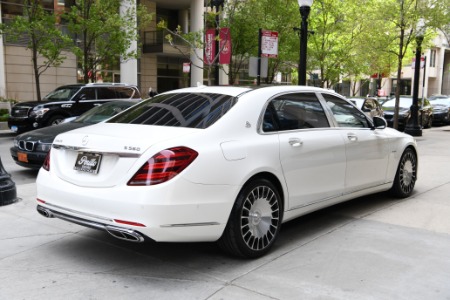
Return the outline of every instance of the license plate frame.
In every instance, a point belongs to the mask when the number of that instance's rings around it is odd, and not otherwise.
[[[98,153],[84,152],[80,152],[77,156],[74,167],[74,170],[94,174],[98,174],[100,167],[103,155]]]
[[[27,153],[22,152],[18,152],[17,151],[18,161],[26,163],[30,162],[28,160],[28,157]]]

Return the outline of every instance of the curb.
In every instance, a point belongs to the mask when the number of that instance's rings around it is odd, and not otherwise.
[[[17,134],[9,130],[0,130],[0,137],[13,137],[17,135]]]
[[[13,132],[8,128],[7,122],[0,122],[0,137],[14,136],[17,134]]]

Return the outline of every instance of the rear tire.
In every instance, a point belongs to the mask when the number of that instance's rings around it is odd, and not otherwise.
[[[417,155],[412,149],[408,148],[403,153],[398,166],[393,185],[391,189],[391,193],[395,196],[399,198],[405,198],[411,195],[413,191],[417,177]]]
[[[259,178],[251,181],[242,188],[234,204],[226,227],[222,236],[218,242],[219,246],[225,251],[231,254],[242,257],[251,258],[259,257],[267,253],[274,243],[279,234],[282,218],[282,200],[276,187],[268,179]]]

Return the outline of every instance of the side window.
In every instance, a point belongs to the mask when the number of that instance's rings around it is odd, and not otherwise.
[[[125,87],[118,87],[115,89],[117,96],[117,98],[123,98],[127,99],[132,98],[136,98],[136,94],[137,94],[133,88]]]
[[[78,98],[78,100],[94,100],[96,99],[96,95],[95,90],[94,88],[83,88],[77,96]]]
[[[263,132],[290,130],[313,128],[330,127],[322,106],[314,93],[300,93],[298,94],[288,94],[280,96],[272,100],[267,107],[264,114],[263,125]]]
[[[99,87],[97,91],[98,95],[98,99],[116,99],[117,97],[114,88],[104,87]]]
[[[364,113],[362,113],[355,107],[353,105],[342,99],[328,94],[323,94],[323,98],[324,97],[328,106],[331,110],[335,119],[340,127],[351,127],[366,128],[370,127],[366,117]]]
[[[373,100],[369,99],[368,99],[364,102],[363,111],[370,111],[375,108],[374,105]]]

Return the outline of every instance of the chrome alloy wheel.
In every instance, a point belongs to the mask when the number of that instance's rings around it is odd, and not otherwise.
[[[243,240],[250,249],[255,250],[261,250],[269,246],[275,237],[280,224],[280,213],[279,200],[276,193],[269,186],[257,186],[248,194],[243,203],[241,217],[241,232]]]
[[[417,156],[415,152],[411,149],[406,149],[402,155],[398,167],[395,178],[394,183],[391,190],[395,196],[402,198],[408,197],[412,194],[417,178]]]
[[[407,152],[402,158],[402,159],[399,171],[400,171],[399,176],[399,182],[403,191],[408,194],[411,193],[411,192],[414,187],[416,179],[416,159],[415,155],[411,152]]]

